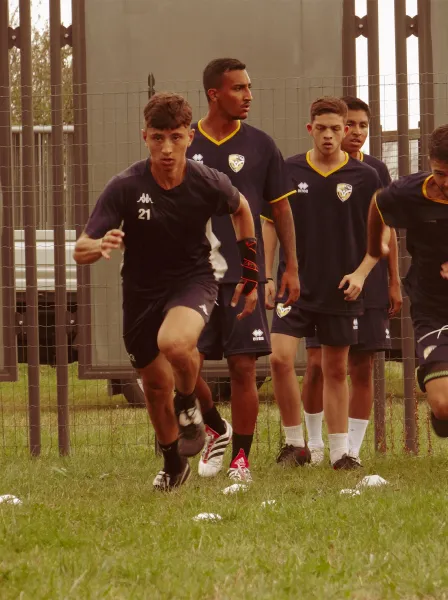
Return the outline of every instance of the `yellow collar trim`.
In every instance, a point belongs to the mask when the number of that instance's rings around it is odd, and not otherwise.
[[[360,156],[359,160],[362,162],[364,162],[364,153],[362,151],[358,151],[360,152]]]
[[[312,169],[325,178],[336,172],[346,165],[348,163],[349,157],[348,153],[344,152],[345,156],[345,160],[338,166],[332,170],[326,173],[325,173],[319,169],[312,163],[310,158],[311,150],[309,150],[306,155],[306,159],[308,164]]]
[[[429,181],[434,177],[431,173],[425,180],[423,183],[422,188],[422,192],[425,198],[429,200],[437,203],[448,204],[448,198],[447,200],[431,198],[428,195],[427,188]]]
[[[241,127],[241,122],[239,119],[237,122],[237,128],[229,135],[225,138],[219,141],[210,136],[208,133],[206,133],[202,127],[201,122],[202,124],[202,118],[198,123],[198,128],[201,134],[214,144],[218,146],[222,145],[236,135],[239,131]]]

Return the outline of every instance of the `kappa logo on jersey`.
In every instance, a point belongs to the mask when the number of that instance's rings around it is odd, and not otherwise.
[[[231,154],[228,159],[229,163],[229,165],[234,172],[237,173],[242,169],[245,163],[245,157],[241,155],[237,154]]]
[[[262,330],[258,329],[257,329],[252,332],[253,337],[253,341],[264,341],[264,333]]]
[[[200,154],[196,154],[193,156],[193,160],[200,163],[203,163],[203,156]]]
[[[278,316],[281,318],[285,317],[291,310],[292,306],[284,307],[283,303],[278,303],[276,307],[276,311]]]
[[[353,330],[358,330],[359,326],[358,321],[359,320],[355,318],[353,321]]]
[[[300,193],[308,194],[308,185],[306,182],[302,182],[298,184],[298,187],[297,192]]]
[[[203,305],[199,305],[199,307],[203,312],[206,316],[209,316],[208,309],[207,311],[207,307],[204,303]]]
[[[349,199],[352,193],[353,189],[352,185],[344,183],[339,183],[337,186],[337,194],[339,198],[342,202],[344,202]]]
[[[438,347],[434,345],[427,347],[424,350],[423,354],[425,361],[429,356],[429,355]]]
[[[153,204],[153,202],[151,198],[148,194],[143,193],[137,202],[138,203],[149,204],[149,203]]]

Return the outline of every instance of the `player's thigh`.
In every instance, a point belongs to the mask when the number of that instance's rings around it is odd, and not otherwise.
[[[205,360],[221,360],[223,356],[222,331],[221,323],[222,319],[221,313],[223,312],[224,308],[221,298],[221,286],[219,287],[217,299],[213,308],[209,321],[205,324],[198,341],[198,349],[204,361]]]
[[[217,284],[213,281],[194,281],[182,287],[169,298],[165,305],[166,315],[158,334],[158,344],[161,351],[174,345],[187,348],[196,347],[199,337],[213,310],[217,295]]]
[[[256,358],[271,354],[271,346],[269,330],[264,302],[264,286],[260,286],[259,299],[256,307],[253,313],[238,321],[237,316],[241,311],[244,305],[244,298],[240,298],[239,304],[235,307],[230,306],[235,286],[234,284],[223,284],[220,291],[221,307],[220,313],[221,321],[222,341],[224,356],[229,359],[233,356],[237,357],[235,360],[239,363],[238,355],[249,355]]]
[[[285,334],[273,333],[271,337],[272,349],[272,353],[270,357],[270,361],[271,365],[274,370],[293,368],[297,352],[299,342],[299,338]]]

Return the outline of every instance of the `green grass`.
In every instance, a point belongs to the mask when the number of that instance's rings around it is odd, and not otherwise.
[[[57,452],[57,415],[54,409],[54,383],[52,370],[47,375],[49,384],[42,411],[42,458],[30,460],[27,448],[28,430],[24,373],[17,384],[1,384],[0,443],[0,494],[16,494],[24,503],[20,506],[0,505],[0,599],[186,599],[217,600],[276,599],[448,599],[447,538],[448,461],[446,444],[429,433],[426,404],[418,403],[420,457],[406,456],[403,450],[403,410],[398,382],[387,400],[387,456],[376,456],[373,450],[373,425],[369,427],[363,451],[363,473],[336,473],[326,465],[317,468],[281,469],[274,462],[280,441],[278,412],[272,402],[263,402],[251,460],[254,482],[246,494],[225,497],[221,491],[228,483],[224,472],[211,481],[198,479],[195,458],[192,478],[185,487],[167,496],[152,491],[152,480],[161,465],[153,450],[153,435],[144,410],[129,409],[121,397],[108,398],[103,382],[78,382],[74,369],[71,373],[71,458],[61,459]],[[360,497],[340,496],[340,489],[354,486],[364,474],[378,473],[390,482],[386,488],[365,490]],[[220,513],[221,523],[194,523],[192,518],[200,512]],[[268,381],[260,393],[266,401],[271,395]],[[276,499],[274,507],[261,508],[262,501]]]

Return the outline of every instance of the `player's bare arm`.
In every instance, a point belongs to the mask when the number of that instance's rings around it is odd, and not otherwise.
[[[247,200],[240,193],[240,203],[238,208],[231,216],[232,222],[235,232],[242,261],[242,279],[236,286],[234,295],[231,302],[231,306],[235,307],[237,304],[241,295],[245,295],[245,304],[242,312],[236,316],[240,320],[252,313],[255,309],[258,297],[257,293],[258,277],[258,269],[256,263],[256,253],[257,241],[255,237],[255,229],[252,214]]]
[[[93,264],[101,258],[110,259],[111,252],[115,249],[120,249],[124,235],[123,231],[116,229],[112,229],[105,234],[102,239],[94,239],[90,237],[85,233],[82,233],[76,243],[73,255],[74,260],[78,264]]]
[[[398,248],[397,235],[395,229],[391,229],[389,247],[388,262],[389,284],[389,295],[390,303],[389,316],[393,317],[397,315],[401,309],[403,302],[399,273],[398,256]]]
[[[266,285],[265,304],[266,309],[271,310],[275,308],[275,296],[276,288],[273,273],[273,266],[275,254],[277,247],[278,239],[274,223],[267,219],[263,219],[262,230],[265,254],[265,261],[266,277],[267,281]]]
[[[448,279],[448,262],[441,264],[441,274],[442,278],[447,279]]]
[[[294,223],[291,208],[287,197],[283,199],[272,204],[272,219],[274,223],[276,232],[285,256],[286,267],[280,285],[278,297],[282,297],[287,289],[288,291],[288,297],[284,304],[284,308],[295,302],[299,298],[300,292],[300,287],[298,273],[298,267]]]

